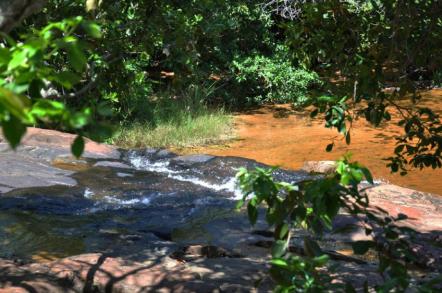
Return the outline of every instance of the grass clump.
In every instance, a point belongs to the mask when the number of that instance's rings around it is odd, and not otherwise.
[[[153,126],[148,123],[135,123],[131,125],[123,125],[114,140],[114,143],[119,146],[127,148],[152,147],[186,147],[202,145],[219,141],[228,137],[231,127],[231,117],[222,111],[217,111],[185,120],[180,123],[171,122],[166,122]]]
[[[147,119],[139,119],[135,122],[127,123],[123,123],[113,139],[113,143],[121,147],[128,148],[153,147],[157,148],[184,147],[193,147],[221,141],[231,137],[232,125],[232,116],[222,109],[211,109],[206,104],[207,97],[211,93],[210,89],[195,86],[190,88],[181,96],[176,96],[164,95],[160,97],[150,97],[150,109],[145,109]]]

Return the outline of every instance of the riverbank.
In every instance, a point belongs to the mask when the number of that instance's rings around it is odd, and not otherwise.
[[[305,161],[313,161],[336,160],[346,153],[351,151],[353,160],[359,161],[370,169],[375,178],[383,182],[432,193],[442,195],[442,169],[435,169],[427,168],[423,170],[413,169],[405,177],[398,174],[392,174],[386,166],[385,158],[392,156],[395,146],[395,137],[404,131],[394,123],[399,119],[393,115],[391,123],[382,125],[376,128],[370,125],[362,118],[354,122],[351,135],[352,139],[350,145],[346,145],[342,137],[336,131],[325,128],[323,119],[319,118],[311,119],[308,112],[301,112],[293,110],[289,105],[271,105],[235,115],[236,139],[223,144],[191,148],[174,148],[178,153],[187,154],[205,153],[220,156],[239,156],[259,161],[269,165],[274,165],[293,170],[297,170],[301,168]],[[442,89],[436,89],[424,93],[420,105],[430,107],[438,113],[442,113]],[[329,153],[325,151],[325,147],[332,141],[336,142],[333,151]]]

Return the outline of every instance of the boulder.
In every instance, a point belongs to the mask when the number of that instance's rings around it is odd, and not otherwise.
[[[70,177],[73,173],[72,171],[59,169],[43,162],[37,159],[30,158],[25,156],[18,155],[11,156],[11,152],[0,152],[0,160],[1,164],[0,173],[0,193],[5,193],[14,189],[34,187],[41,187],[59,185],[73,186],[77,184],[76,180]]]
[[[379,185],[370,187],[365,189],[365,190],[370,202],[370,206],[380,208],[384,211],[395,217],[401,214],[408,216],[408,219],[401,222],[421,232],[436,231],[442,231],[442,197],[437,195],[422,192],[390,184],[381,184]]]
[[[335,161],[306,161],[301,169],[301,170],[305,171],[309,173],[313,173],[330,174],[334,172],[336,168],[336,164]]]

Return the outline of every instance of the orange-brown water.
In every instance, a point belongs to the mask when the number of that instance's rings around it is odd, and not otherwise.
[[[315,119],[310,119],[307,113],[292,112],[288,106],[266,106],[257,110],[239,114],[235,116],[235,123],[238,139],[221,146],[212,146],[182,150],[183,153],[204,153],[222,156],[238,156],[253,159],[271,165],[277,165],[284,168],[299,169],[305,161],[328,160],[336,160],[349,151],[353,154],[353,159],[362,163],[371,170],[375,178],[380,179],[402,186],[442,195],[442,169],[435,169],[413,170],[405,176],[391,173],[383,159],[392,155],[395,144],[395,136],[402,133],[402,129],[393,123],[376,128],[371,127],[364,119],[357,120],[353,126],[351,143],[348,147],[335,130],[324,128],[324,121],[319,118]],[[420,104],[436,110],[436,112],[442,113],[442,90],[433,90],[424,93]],[[335,137],[335,146],[332,152],[328,153],[325,150],[326,145],[331,142]]]

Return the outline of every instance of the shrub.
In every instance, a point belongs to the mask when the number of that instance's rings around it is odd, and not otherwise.
[[[260,104],[269,102],[274,103],[293,103],[296,105],[303,105],[309,100],[308,91],[311,86],[318,83],[318,76],[316,73],[299,68],[294,67],[291,63],[288,58],[283,58],[276,54],[275,57],[269,57],[258,55],[236,59],[233,63],[234,79],[243,89],[245,86],[247,93],[247,102]]]

